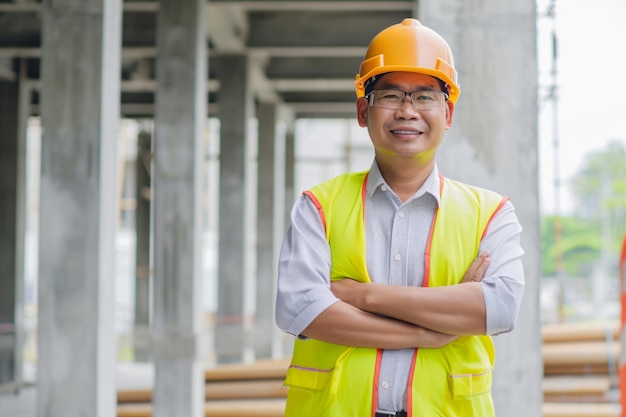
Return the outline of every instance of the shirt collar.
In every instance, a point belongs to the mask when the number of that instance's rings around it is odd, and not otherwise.
[[[435,164],[431,172],[425,182],[411,198],[410,200],[417,198],[426,193],[430,194],[435,198],[438,207],[440,203],[440,181],[437,163]],[[371,166],[368,176],[366,187],[366,192],[368,197],[372,197],[375,192],[383,185],[389,187],[382,175],[377,164],[376,160],[374,160]]]

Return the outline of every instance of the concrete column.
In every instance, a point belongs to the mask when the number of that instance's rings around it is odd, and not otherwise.
[[[286,231],[290,224],[290,213],[296,198],[295,193],[295,126],[294,128],[295,120],[292,119],[287,127],[285,153],[285,207],[284,214],[285,229]]]
[[[120,88],[119,79],[122,10],[120,0],[92,0],[86,4],[72,0],[56,0],[43,2],[41,110],[44,131],[41,154],[39,262],[38,367],[37,416],[114,416],[116,407],[115,378],[114,283],[115,264],[114,235],[116,223],[116,149],[118,130]]]
[[[151,215],[151,192],[152,140],[150,131],[142,130],[138,136],[136,167],[136,191],[135,196],[136,204],[135,217],[136,239],[135,307],[135,313],[134,320],[135,324],[134,335],[134,361],[147,361],[149,357],[150,294],[150,237]]]
[[[16,372],[19,366],[17,359],[17,334],[19,330],[16,321],[18,300],[17,299],[17,272],[19,268],[17,264],[18,216],[18,168],[20,164],[19,144],[18,130],[19,116],[18,112],[19,104],[19,82],[0,81],[0,388],[15,385],[17,381]]]
[[[258,133],[257,218],[257,240],[256,309],[254,331],[255,354],[256,358],[272,358],[272,347],[275,329],[274,320],[274,313],[275,285],[277,272],[278,254],[284,233],[285,179],[285,147],[287,127],[287,123],[281,115],[280,106],[274,103],[262,103],[258,106],[257,117],[259,122]]]
[[[222,363],[243,361],[245,352],[250,348],[251,340],[246,336],[247,328],[244,296],[247,268],[249,264],[246,225],[246,199],[247,187],[245,174],[249,123],[254,114],[252,93],[249,83],[249,58],[244,55],[219,56],[217,73],[220,80],[219,111],[221,131],[220,158],[220,182],[218,247],[218,303],[215,333],[215,349],[218,362]]]
[[[29,113],[30,89],[24,81],[26,65],[21,60],[16,66],[18,73],[15,81],[0,81],[0,390],[18,390],[23,383],[23,368],[24,312],[23,308],[24,294],[26,207],[26,126]]]
[[[469,183],[492,189],[510,197],[524,230],[522,240],[526,281],[525,295],[516,330],[511,333],[494,337],[496,348],[496,365],[493,391],[497,414],[509,417],[541,416],[542,394],[542,367],[539,307],[540,259],[538,160],[537,137],[537,75],[535,2],[531,0],[508,2],[493,0],[481,2],[468,2],[461,0],[421,0],[419,4],[419,17],[422,22],[440,33],[449,43],[453,51],[462,91],[455,111],[453,128],[447,134],[439,154],[439,165],[443,175]]]
[[[295,192],[295,117],[292,113],[288,119],[285,135],[284,174],[284,201],[282,223],[283,221],[283,227],[280,238],[281,244],[285,232],[291,224],[290,214],[296,197]],[[276,331],[273,345],[273,357],[289,357],[293,352],[293,337],[281,331]]]
[[[160,0],[157,21],[157,49],[155,123],[153,199],[154,209],[154,307],[152,325],[152,352],[156,374],[153,400],[155,417],[187,416],[199,417],[204,415],[204,383],[201,362],[201,283],[200,268],[202,191],[203,137],[206,120],[206,65],[205,0]]]

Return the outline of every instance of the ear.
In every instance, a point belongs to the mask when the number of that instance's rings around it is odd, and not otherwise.
[[[368,113],[368,104],[366,99],[362,97],[356,99],[357,120],[360,127],[367,127]]]
[[[450,129],[452,127],[454,108],[455,110],[455,105],[452,101],[448,100],[447,102],[446,100],[446,130]]]

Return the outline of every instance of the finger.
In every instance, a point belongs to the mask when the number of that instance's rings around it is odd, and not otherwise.
[[[482,261],[487,260],[490,256],[490,255],[489,251],[483,251],[482,254],[481,252],[477,258],[477,259]]]
[[[480,254],[472,263],[464,275],[462,282],[466,282],[479,281],[482,279],[487,268],[490,260],[488,250]]]
[[[468,278],[473,279],[476,275],[480,268],[488,257],[489,256],[488,252],[484,251],[486,252],[481,253],[472,263],[466,272],[465,276]]]
[[[483,278],[490,263],[490,258],[487,256],[486,258],[482,259],[480,264],[478,266],[472,278],[473,281],[482,281]]]

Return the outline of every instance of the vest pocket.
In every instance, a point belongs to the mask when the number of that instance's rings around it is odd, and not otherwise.
[[[461,374],[449,375],[449,378],[451,394],[455,400],[467,399],[471,400],[473,396],[481,394],[490,393],[491,391],[493,372],[491,368],[486,371],[478,374]]]
[[[284,385],[290,388],[298,389],[313,392],[317,392],[323,390],[328,384],[331,379],[333,372],[332,368],[327,370],[323,369],[308,368],[295,366],[292,365],[288,368],[286,377],[284,383]]]
[[[285,412],[285,417],[299,417],[322,416],[324,411],[328,407],[329,397],[328,389],[333,373],[333,369],[328,370],[302,367],[292,365],[288,368],[286,377],[283,385],[289,388]]]

